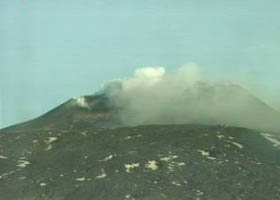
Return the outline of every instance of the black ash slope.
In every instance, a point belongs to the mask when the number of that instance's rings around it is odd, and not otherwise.
[[[120,199],[207,199],[224,200],[233,199],[276,200],[280,199],[280,149],[277,145],[278,137],[242,128],[215,126],[187,125],[155,125],[110,129],[100,129],[87,127],[82,129],[43,131],[1,132],[0,139],[0,150],[1,154],[0,163],[0,199],[10,200],[49,199],[55,200]]]

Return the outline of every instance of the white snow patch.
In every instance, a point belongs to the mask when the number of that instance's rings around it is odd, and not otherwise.
[[[163,161],[167,162],[171,160],[171,158],[169,157],[164,157],[159,159],[162,161]]]
[[[7,172],[0,175],[0,179],[5,178],[5,177],[15,173],[17,172],[13,170],[14,171]]]
[[[88,131],[84,131],[81,133],[83,136],[87,136]]]
[[[95,177],[97,179],[103,179],[103,178],[107,177],[107,175],[104,170],[105,169],[101,169],[101,174]]]
[[[168,165],[168,167],[169,171],[173,172],[174,170],[174,166],[172,165]]]
[[[200,191],[201,190],[196,190],[197,194],[197,196],[201,196],[204,195],[204,192]]]
[[[181,167],[186,165],[185,164],[184,162],[177,162],[173,161],[169,163],[168,166],[169,171],[173,171],[172,172],[176,169],[175,168]]]
[[[102,160],[99,161],[105,161],[105,162],[110,160],[114,158],[116,155],[117,154],[114,154],[110,155],[106,157]]]
[[[25,168],[28,164],[29,166],[30,162],[25,160],[19,160],[18,162],[20,163],[16,166],[23,168]]]
[[[76,178],[76,181],[78,181],[82,182],[86,180],[85,177],[79,177],[81,178]]]
[[[241,149],[243,149],[243,145],[240,144],[236,142],[231,141],[229,142]]]
[[[207,152],[203,150],[198,150],[198,153],[199,151],[202,155],[203,156],[209,156],[209,152]]]
[[[134,163],[130,164],[125,164],[126,172],[130,173],[131,169],[138,168],[140,165],[140,163]]]
[[[8,157],[1,155],[0,154],[0,159],[8,159]]]
[[[46,178],[43,177],[40,177],[40,178],[36,180],[36,183],[39,183]]]
[[[217,135],[218,139],[220,139],[220,140],[226,137],[223,135]]]
[[[130,136],[128,136],[124,138],[124,140],[128,140],[133,138]]]
[[[56,137],[51,137],[46,140],[44,141],[49,144],[59,139]]]
[[[177,181],[172,181],[172,184],[180,187],[181,186],[183,186]]]
[[[250,162],[256,165],[261,165],[263,163],[255,161],[252,161]]]
[[[210,156],[209,152],[202,150],[196,150],[201,153],[201,155],[206,157],[206,158],[211,160],[215,160],[216,158]]]
[[[52,144],[50,144],[57,140],[59,139],[56,137],[49,137],[46,141],[45,139],[45,143],[49,145],[45,150],[51,150],[52,148]]]
[[[169,161],[177,158],[179,157],[175,155],[171,155],[166,157],[160,158],[161,161],[169,162]]]
[[[112,159],[113,157],[113,155],[110,155],[103,160],[106,161],[107,161]]]
[[[185,163],[183,162],[175,162],[173,163],[180,167],[185,166]]]
[[[45,150],[47,151],[52,149],[52,145],[49,145]]]
[[[213,160],[217,160],[216,159],[215,157],[208,156],[207,159]]]
[[[272,142],[274,147],[276,147],[280,146],[280,141],[274,138],[271,134],[267,133],[261,133],[262,136],[269,141]]]
[[[153,170],[153,171],[158,169],[158,163],[156,161],[152,160],[153,161],[147,161],[149,162],[145,165],[146,167],[147,168],[148,168],[152,170]]]
[[[128,193],[125,197],[126,199],[135,200],[135,198],[134,198],[129,194]]]

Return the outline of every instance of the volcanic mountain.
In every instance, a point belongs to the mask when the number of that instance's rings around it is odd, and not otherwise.
[[[111,105],[109,99],[104,95],[93,95],[89,96],[84,96],[77,98],[73,98],[62,104],[52,110],[41,116],[35,119],[13,126],[5,128],[5,130],[32,130],[37,129],[42,130],[63,129],[67,129],[83,127],[87,126],[94,127],[109,127],[114,124],[117,125],[119,120],[116,115],[118,109]]]
[[[138,102],[131,98],[123,100],[119,103],[120,96],[116,95],[112,96],[105,91],[94,95],[82,96],[77,98],[73,98],[43,115],[33,120],[20,124],[6,128],[5,130],[31,130],[38,129],[43,130],[76,128],[89,126],[92,127],[106,128],[124,126],[139,125],[162,124],[199,124],[212,125],[223,124],[254,129],[273,131],[280,131],[280,113],[269,106],[240,86],[233,84],[218,84],[212,85],[199,83],[185,90],[180,98],[177,97],[168,101],[168,103],[163,103],[155,109],[157,103],[152,97],[148,100],[150,105],[146,105],[150,110],[141,105],[142,101],[141,96]],[[136,103],[139,104],[140,109],[134,109]]]
[[[240,87],[233,85],[218,85],[212,88],[207,85],[200,84],[194,89],[186,90],[181,99],[175,100],[165,109],[160,108],[161,112],[138,121],[137,115],[144,115],[131,107],[131,102],[118,103],[121,98],[104,93],[76,98],[70,100],[38,118],[27,122],[2,129],[0,133],[0,200],[11,200],[116,200],[120,199],[135,200],[161,200],[169,199],[224,200],[243,199],[262,200],[266,199],[273,200],[280,200],[280,137],[278,131],[279,113]],[[173,105],[186,105],[187,112],[174,112]],[[127,112],[132,119],[128,124]]]

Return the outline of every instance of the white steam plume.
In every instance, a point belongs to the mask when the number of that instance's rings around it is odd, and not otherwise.
[[[147,67],[136,70],[132,78],[124,80],[120,80],[107,83],[104,87],[104,91],[110,98],[113,104],[120,108],[120,117],[123,123],[127,125],[160,124],[177,124],[188,123],[211,124],[226,124],[251,128],[275,130],[279,128],[278,121],[280,121],[280,114],[259,100],[244,89],[236,84],[230,83],[209,81],[204,78],[202,69],[197,64],[189,64],[180,68],[174,72],[168,72],[162,67]]]

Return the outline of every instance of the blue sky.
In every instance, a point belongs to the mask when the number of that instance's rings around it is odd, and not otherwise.
[[[143,1],[93,0],[13,0],[0,2],[0,104],[0,127],[6,126],[36,117],[72,97],[92,93],[98,89],[101,84],[112,79],[130,76],[136,68],[147,66],[165,66],[169,72],[188,62],[195,62],[202,66],[209,77],[217,77],[225,79],[239,79],[254,85],[260,89],[260,95],[268,102],[280,109],[280,83],[279,79],[280,71],[280,0],[239,0],[233,1],[215,0],[211,1],[199,0],[179,1],[163,0]]]

